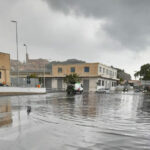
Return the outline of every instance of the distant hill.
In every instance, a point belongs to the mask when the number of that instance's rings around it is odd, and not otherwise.
[[[52,70],[52,65],[55,64],[65,64],[63,65],[69,64],[73,64],[86,63],[86,62],[81,60],[75,59],[69,59],[65,61],[53,61],[46,65],[47,70],[51,70],[50,71]]]
[[[48,64],[74,64],[83,63],[87,63],[85,61],[74,59],[69,59],[65,61],[53,61]]]

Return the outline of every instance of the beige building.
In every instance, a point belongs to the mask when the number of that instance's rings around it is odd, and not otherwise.
[[[5,53],[0,52],[0,83],[7,84],[5,85],[10,85],[10,55]]]
[[[84,91],[96,91],[98,87],[99,88],[109,88],[109,89],[116,86],[117,78],[117,70],[109,66],[99,63],[82,63],[80,64],[69,64],[65,65],[61,64],[55,65],[52,66],[52,73],[51,88],[60,89],[64,89],[66,88],[66,84],[63,81],[64,77],[67,75],[74,73],[78,74],[80,76],[82,84],[83,84]]]
[[[81,77],[93,77],[98,76],[98,65],[100,64],[96,63],[83,63],[79,64],[75,64],[61,65],[63,64],[53,65],[52,68],[52,75],[55,77],[65,77],[67,75],[74,73],[78,74]]]

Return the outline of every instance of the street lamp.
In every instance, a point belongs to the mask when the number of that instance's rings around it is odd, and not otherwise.
[[[26,50],[26,55],[27,53],[27,45],[25,44],[22,45],[25,46]]]
[[[19,87],[19,66],[18,53],[18,32],[17,25],[17,21],[13,20],[10,22],[15,23],[16,27],[16,43],[17,57],[17,84]]]
[[[46,67],[46,63],[44,61],[44,89],[45,87],[45,73]],[[46,59],[49,60],[53,60],[51,59]]]
[[[27,51],[27,45],[25,44],[22,45],[25,46],[26,50],[26,64],[27,62],[27,54],[28,56]]]
[[[27,49],[27,45],[25,44],[22,45],[26,48],[26,66],[28,66],[27,63],[28,63],[28,58]],[[26,69],[27,77],[29,75],[28,70],[27,72],[28,68],[28,67]]]

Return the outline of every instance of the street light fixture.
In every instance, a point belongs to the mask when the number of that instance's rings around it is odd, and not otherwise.
[[[17,21],[13,20],[10,22],[15,23],[16,27],[16,43],[17,57],[17,84],[19,87],[19,66],[18,53],[18,28]]]
[[[28,56],[27,51],[27,45],[25,44],[22,45],[25,46],[26,50],[26,64],[27,62],[27,54]]]
[[[27,45],[25,44],[22,45],[26,47],[26,55],[27,53]]]

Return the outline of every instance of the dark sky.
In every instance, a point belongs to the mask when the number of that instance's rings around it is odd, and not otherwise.
[[[18,20],[19,50],[19,56],[20,60],[25,60],[25,47],[22,46],[25,42],[28,46],[28,51],[31,58],[45,58],[55,60],[63,60],[73,58],[81,59],[90,62],[100,62],[105,64],[123,68],[128,72],[132,74],[139,69],[141,65],[150,61],[149,37],[150,37],[150,8],[149,10],[150,0],[0,0],[0,51],[10,53],[12,58],[16,58],[15,35],[15,25],[9,21],[14,20]]]

